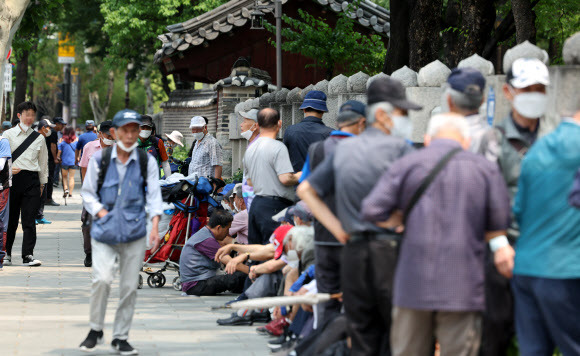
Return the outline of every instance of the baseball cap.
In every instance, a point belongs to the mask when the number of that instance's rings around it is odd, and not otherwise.
[[[284,245],[283,243],[284,239],[287,234],[294,226],[290,225],[284,225],[277,228],[276,229],[270,239],[270,243],[274,244],[275,252],[274,259],[278,259],[282,256],[283,252]]]
[[[48,119],[44,119],[39,121],[38,126],[39,130],[41,128],[47,127],[47,126],[52,128],[56,126]]]
[[[2,124],[2,128],[5,129],[9,129],[13,126],[12,125],[10,121],[4,121]]]
[[[141,125],[141,115],[133,110],[128,109],[124,109],[117,112],[114,116],[112,122],[114,127],[118,128],[131,123],[136,123]]]
[[[85,123],[85,127],[91,126],[95,126],[95,124],[93,120],[87,120]]]
[[[257,122],[258,120],[257,115],[259,111],[256,109],[252,109],[246,112],[242,111],[239,112],[239,113],[241,117],[249,119]]]
[[[422,106],[408,100],[406,97],[405,89],[399,81],[388,77],[381,77],[381,78],[374,79],[367,89],[367,105],[370,105],[381,102],[387,102],[398,108],[406,110],[418,110],[422,109]]]
[[[550,84],[548,69],[544,63],[538,59],[534,58],[519,58],[513,62],[512,66],[506,75],[507,82],[513,87],[519,89],[527,87],[536,84],[541,84],[546,86]]]
[[[337,124],[339,127],[345,124],[357,121],[362,117],[366,117],[366,105],[360,101],[354,100],[349,100],[343,104],[340,108],[339,113],[337,117]]]
[[[453,89],[462,93],[475,96],[478,95],[483,95],[485,87],[486,81],[481,72],[473,68],[467,67],[463,68],[454,68],[449,76],[447,80],[448,85]]]
[[[272,216],[272,220],[273,220],[279,223],[287,222],[288,223],[292,223],[292,221],[291,217],[288,213],[289,208],[286,208],[284,209],[278,213],[276,215]]]
[[[194,116],[191,120],[189,128],[200,128],[205,126],[206,124],[206,122],[204,118],[200,116]]]
[[[52,123],[59,124],[66,125],[66,124],[63,119],[62,117],[54,117],[52,121],[54,122]]]
[[[313,220],[313,216],[311,211],[308,207],[303,201],[299,201],[296,205],[292,206],[288,209],[288,213],[289,215],[298,217],[303,220],[307,221],[311,221]]]
[[[311,108],[320,111],[324,112],[328,112],[326,103],[327,97],[325,93],[321,91],[313,90],[306,94],[302,104],[299,109],[302,110],[302,109]]]
[[[142,120],[141,126],[148,126],[153,127],[154,124],[153,121],[152,117],[148,115],[143,115],[141,116]]]
[[[98,131],[101,132],[109,133],[110,128],[114,127],[112,121],[108,120],[107,121],[103,121],[99,126]]]

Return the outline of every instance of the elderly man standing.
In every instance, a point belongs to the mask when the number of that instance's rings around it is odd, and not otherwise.
[[[384,227],[392,226],[388,220],[397,211],[403,211],[401,219],[405,230],[395,275],[391,340],[393,355],[417,356],[426,355],[431,351],[433,339],[437,338],[443,355],[478,355],[481,333],[481,312],[485,309],[484,272],[485,240],[491,240],[492,248],[500,240],[504,240],[509,221],[509,198],[506,185],[497,166],[479,155],[464,151],[470,145],[468,124],[462,116],[449,113],[431,118],[425,140],[426,148],[409,155],[394,163],[363,202],[361,215],[365,220]],[[511,276],[513,249],[508,245],[495,250],[496,264],[500,272],[507,276]]]
[[[208,122],[206,118],[201,116],[196,116],[191,119],[190,127],[194,140],[191,151],[191,161],[189,167],[188,175],[196,173],[201,177],[211,177],[221,179],[222,171],[222,148],[217,139],[208,133],[207,124]]]
[[[40,204],[41,194],[48,179],[48,154],[45,139],[41,134],[31,128],[36,116],[36,106],[31,102],[23,102],[17,106],[17,113],[20,123],[3,133],[3,137],[9,141],[12,152],[12,166],[13,178],[10,193],[9,221],[7,235],[6,251],[7,255],[5,264],[11,263],[11,254],[20,217],[22,221],[23,237],[22,253],[23,263],[28,266],[41,266],[41,261],[34,259],[33,252],[36,242],[36,231],[35,218]]]
[[[249,233],[248,244],[267,244],[270,237],[278,225],[271,217],[284,209],[294,204],[295,196],[293,186],[298,183],[301,173],[294,173],[286,146],[280,142],[276,140],[281,124],[279,114],[275,109],[265,108],[258,113],[258,125],[260,129],[260,137],[249,147],[244,156],[244,174],[249,185],[254,187],[255,197],[252,203],[252,207],[249,211]]]
[[[97,139],[97,135],[95,132],[95,125],[93,120],[88,120],[85,122],[86,132],[82,134],[78,137],[77,146],[75,152],[75,164],[78,165],[82,156],[83,151],[86,144]],[[84,179],[84,176],[81,175],[81,178]]]
[[[555,131],[537,141],[523,160],[517,193],[514,206],[514,212],[521,230],[516,246],[514,274],[512,285],[515,302],[515,322],[521,355],[551,355],[556,345],[563,355],[580,355],[580,324],[578,318],[580,314],[580,231],[580,210],[569,203],[568,196],[573,189],[574,177],[580,165],[580,111],[573,117],[565,118]]]
[[[344,246],[341,263],[341,285],[349,335],[352,340],[351,355],[391,355],[388,339],[391,321],[391,288],[396,258],[396,240],[391,232],[359,218],[362,199],[368,194],[379,178],[397,159],[412,151],[408,141],[412,128],[410,120],[406,116],[408,110],[420,110],[420,106],[406,99],[404,86],[396,80],[387,78],[374,80],[367,89],[368,106],[366,119],[368,128],[356,137],[339,142],[333,155],[326,158],[298,188],[298,195],[308,205],[319,222],[327,228]],[[323,200],[332,195],[335,197],[336,216]]]
[[[290,126],[285,130],[283,141],[288,148],[293,168],[296,172],[301,170],[304,164],[309,147],[312,143],[325,140],[333,130],[323,124],[322,119],[323,114],[328,111],[326,103],[327,97],[323,92],[314,90],[306,93],[303,103],[300,108],[304,113],[304,118],[300,123]]]
[[[258,109],[252,109],[246,112],[240,111],[239,114],[242,118],[242,122],[240,123],[241,135],[244,139],[248,140],[248,148],[260,137],[260,131],[257,120]],[[242,186],[243,197],[247,210],[249,211],[252,201],[254,197],[254,192],[252,187],[247,184],[247,180],[244,175]]]

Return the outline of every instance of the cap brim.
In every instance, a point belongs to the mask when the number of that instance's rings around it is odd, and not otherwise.
[[[272,215],[272,220],[277,221],[275,222],[280,222],[284,221],[288,208],[285,208],[277,214],[273,216]]]
[[[184,147],[184,145],[181,141],[177,139],[173,136],[170,135],[172,134],[165,134],[165,136],[182,147]]]
[[[284,248],[283,244],[280,244],[277,248],[275,252],[274,259],[276,260],[280,258],[283,254],[283,248]]]
[[[319,104],[321,105],[307,104],[303,103],[300,107],[299,110],[304,110],[302,109],[310,108],[315,110],[324,112],[328,112],[327,106],[325,105]]]
[[[391,104],[398,108],[406,110],[421,110],[423,107],[413,102],[403,99],[405,100],[399,100],[391,101]]]
[[[114,127],[120,127],[125,126],[129,124],[135,123],[139,125],[141,125],[141,121],[137,119],[126,119],[126,121],[124,120],[119,124],[118,124]]]
[[[195,128],[202,128],[206,125],[205,124],[203,125],[190,125],[189,127],[190,129]]]
[[[540,78],[530,78],[526,80],[517,80],[517,78],[513,78],[510,82],[510,84],[513,88],[520,89],[528,87],[537,84],[541,84],[545,86],[547,86],[551,83],[547,80]]]

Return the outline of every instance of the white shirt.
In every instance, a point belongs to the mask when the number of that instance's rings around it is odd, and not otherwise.
[[[156,159],[148,154],[147,171],[147,180],[146,207],[150,217],[160,216],[163,212],[163,208],[161,192],[159,182],[159,171]],[[81,191],[84,206],[87,211],[94,216],[105,207],[100,203],[100,198],[97,194],[97,183],[100,170],[96,160],[91,158],[89,162]],[[123,163],[117,159],[117,145],[114,144],[110,160],[114,159],[119,177],[119,182],[123,182],[127,169],[128,164],[133,160],[138,161],[138,153],[136,148],[132,151],[127,162]]]
[[[39,172],[39,176],[40,184],[46,184],[48,180],[48,153],[45,138],[41,133],[20,156],[17,160],[12,162],[12,167],[23,170]],[[7,130],[3,133],[3,137],[9,140],[12,154],[34,130],[30,128],[24,133],[18,124],[17,126]],[[12,179],[18,179],[18,173]]]

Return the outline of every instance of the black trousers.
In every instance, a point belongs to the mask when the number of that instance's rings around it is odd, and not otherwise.
[[[384,355],[391,356],[389,340],[391,324],[392,287],[397,255],[397,246],[391,240],[372,240],[348,243],[343,249],[341,275],[341,282],[345,312],[347,319],[347,330],[352,342],[351,356],[357,356],[366,355],[371,356]]]
[[[321,245],[315,244],[315,250],[316,266],[315,273],[317,288],[319,293],[327,293],[332,294],[341,292],[340,278],[342,245],[332,246],[334,245]],[[324,324],[325,322],[334,318],[340,314],[342,306],[341,302],[335,299],[331,299],[330,301],[318,304],[317,309],[318,325]]]
[[[92,251],[91,246],[91,237],[90,232],[92,224],[93,219],[91,214],[87,212],[84,206],[82,210],[81,217],[82,227],[81,227],[83,238],[83,246],[85,254],[91,254]]]
[[[44,187],[41,197],[38,211],[36,219],[41,220],[44,216],[44,209],[46,202],[52,200],[53,184],[54,165],[49,163],[48,168],[48,180]]]
[[[48,180],[47,185],[45,185],[47,193],[46,197],[46,201],[52,201],[53,199],[53,191],[54,185],[53,187],[54,182],[55,164],[54,162],[50,163],[49,161],[48,168]]]
[[[280,224],[272,219],[273,216],[291,205],[290,200],[289,202],[274,199],[270,197],[256,196],[252,202],[248,220],[248,244],[265,244],[269,243],[269,239],[273,232]]]
[[[7,233],[7,240],[6,251],[8,255],[12,255],[12,249],[21,213],[22,213],[22,223],[23,234],[22,257],[29,255],[33,255],[33,251],[36,243],[36,231],[35,218],[38,211],[40,200],[40,185],[38,172],[26,171],[23,170],[14,176],[13,181],[13,185],[10,191],[10,198],[9,221]]]
[[[217,275],[206,280],[200,281],[193,287],[186,291],[187,295],[211,296],[228,291],[235,293],[242,293],[244,282],[247,275],[244,273],[238,271],[232,274]]]

